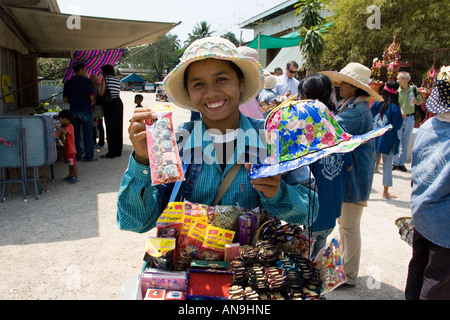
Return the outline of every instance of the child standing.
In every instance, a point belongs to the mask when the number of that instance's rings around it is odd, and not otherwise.
[[[72,111],[66,110],[62,110],[58,115],[61,126],[54,125],[57,130],[64,134],[64,160],[69,166],[69,175],[63,179],[71,184],[78,183],[78,172],[76,162],[76,152],[74,132],[74,128],[71,122],[73,117]]]
[[[135,96],[134,103],[137,105],[134,107],[139,108],[144,106],[142,106],[143,96],[140,94],[136,94]]]

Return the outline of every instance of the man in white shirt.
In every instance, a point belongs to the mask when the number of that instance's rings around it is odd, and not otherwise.
[[[298,64],[294,61],[289,61],[286,66],[286,70],[284,74],[278,77],[277,85],[274,90],[278,95],[283,96],[287,95],[289,97],[298,94],[298,88],[299,82],[294,76],[298,70]]]

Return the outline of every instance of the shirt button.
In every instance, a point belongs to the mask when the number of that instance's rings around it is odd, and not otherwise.
[[[143,172],[144,174],[148,174],[148,170],[143,170]]]

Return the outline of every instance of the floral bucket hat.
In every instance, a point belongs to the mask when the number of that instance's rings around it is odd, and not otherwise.
[[[281,174],[312,163],[333,153],[343,153],[350,152],[360,145],[383,134],[392,128],[392,125],[379,128],[362,135],[351,135],[345,132],[326,106],[318,100],[305,100],[297,101],[289,100],[273,109],[266,119],[265,128],[268,156],[264,163],[252,165],[249,178],[254,179]]]

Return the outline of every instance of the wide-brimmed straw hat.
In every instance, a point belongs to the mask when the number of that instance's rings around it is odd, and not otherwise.
[[[363,90],[375,100],[383,101],[383,98],[378,93],[369,86],[371,73],[371,70],[362,64],[353,62],[348,64],[348,65],[338,72],[336,71],[321,71],[320,73],[325,75],[329,77],[335,87],[336,85],[338,88],[343,81]]]
[[[241,70],[244,76],[244,83],[240,98],[240,104],[244,104],[256,97],[262,88],[264,81],[263,70],[258,61],[253,58],[245,56],[239,53],[235,45],[226,39],[218,37],[207,37],[195,41],[186,49],[178,64],[166,77],[163,82],[164,88],[170,100],[177,105],[181,107],[193,110],[197,110],[195,105],[191,101],[188,93],[184,85],[184,74],[187,67],[192,63],[210,58],[234,62]]]
[[[443,66],[437,76],[436,80],[436,84],[426,102],[426,106],[427,110],[433,113],[443,113],[450,112],[450,66]]]
[[[266,139],[268,150],[268,158],[261,164],[253,164],[249,173],[251,179],[273,176],[287,172],[312,163],[334,153],[349,153],[362,144],[379,136],[392,129],[392,125],[378,128],[361,135],[351,135],[345,132],[326,106],[318,100],[303,100],[297,101],[289,100],[272,110],[266,119],[265,126]]]

